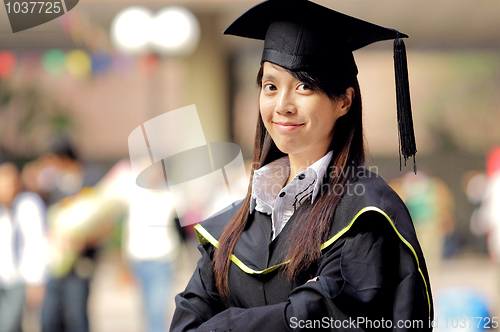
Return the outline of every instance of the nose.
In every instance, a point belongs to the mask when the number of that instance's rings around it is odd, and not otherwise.
[[[296,113],[296,109],[291,91],[287,89],[282,89],[278,97],[279,98],[276,107],[275,111],[281,115],[289,115],[294,114]]]

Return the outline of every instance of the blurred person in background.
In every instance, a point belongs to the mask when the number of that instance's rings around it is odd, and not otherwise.
[[[31,308],[35,308],[41,304],[43,296],[47,257],[46,229],[45,218],[46,209],[42,200],[36,193],[23,191],[21,186],[20,175],[14,163],[7,162],[0,165],[0,332],[16,332],[22,330],[22,322],[23,310],[25,303]]]
[[[90,280],[95,266],[96,244],[87,240],[87,234],[82,230],[76,227],[80,219],[90,208],[84,206],[82,211],[68,211],[74,199],[81,190],[95,185],[99,177],[92,169],[86,168],[79,159],[73,146],[69,139],[64,137],[58,137],[54,141],[49,152],[27,165],[24,180],[41,193],[49,206],[49,212],[50,274],[50,278],[47,284],[42,310],[42,331],[47,332],[70,331],[89,331],[87,307],[90,288]],[[91,194],[91,191],[84,191],[85,194]],[[72,227],[76,229],[72,233]]]
[[[146,317],[143,331],[154,332],[161,332],[166,331],[170,303],[172,299],[171,292],[173,281],[173,264],[180,250],[181,242],[179,232],[175,222],[176,215],[171,194],[165,188],[165,181],[162,174],[151,173],[149,178],[143,178],[149,189],[142,188],[137,185],[130,164],[129,160],[121,160],[106,174],[96,187],[100,194],[101,199],[112,201],[126,207],[128,212],[125,220],[123,248],[124,254],[137,281],[142,296],[144,313]]]
[[[167,313],[171,312],[172,298],[172,285],[173,281],[172,270],[172,265],[180,250],[181,243],[179,233],[175,223],[176,213],[174,208],[172,194],[165,187],[165,181],[163,176],[148,179],[148,187],[157,189],[147,189],[139,187],[135,182],[128,162],[129,174],[128,180],[130,185],[130,206],[126,230],[126,255],[131,265],[132,270],[138,281],[141,289],[147,326],[143,331],[154,332],[162,332],[167,331]]]
[[[471,233],[476,237],[480,239],[480,244],[482,252],[488,252],[487,235],[487,230],[486,226],[481,218],[481,209],[488,182],[488,178],[486,174],[485,170],[471,170],[466,172],[462,176],[462,188],[463,192],[467,198],[467,200],[473,208],[473,212],[471,213],[469,225]]]
[[[491,149],[487,156],[486,163],[486,174],[487,178],[483,197],[480,205],[473,214],[471,221],[471,226],[475,235],[487,234],[487,239],[488,251],[492,261],[500,265],[500,147],[496,147]]]
[[[420,244],[425,255],[428,267],[431,272],[438,267],[443,255],[443,249],[446,237],[452,234],[455,226],[453,213],[454,209],[454,201],[451,192],[444,182],[436,177],[432,177],[420,170],[416,175],[411,172],[400,178],[394,180],[389,184],[398,194],[402,199],[410,212]]]

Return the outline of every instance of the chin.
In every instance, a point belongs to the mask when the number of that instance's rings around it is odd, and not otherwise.
[[[290,154],[295,154],[301,151],[302,150],[299,150],[290,146],[278,144],[276,144],[277,148],[282,152],[289,155]]]

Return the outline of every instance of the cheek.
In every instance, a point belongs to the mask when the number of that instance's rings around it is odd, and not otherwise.
[[[318,134],[324,135],[325,134],[330,134],[335,124],[338,119],[338,114],[337,110],[329,103],[322,103],[322,105],[318,105],[318,109],[320,109],[323,111],[316,113],[313,117],[318,129]]]
[[[273,108],[271,104],[268,100],[261,98],[259,102],[259,107],[261,116],[264,122],[266,122],[266,120],[270,120],[272,118]]]
[[[260,106],[260,116],[262,121],[264,125],[264,126],[269,133],[270,129],[270,127],[269,129],[271,119],[269,117],[268,113],[265,108],[264,108],[262,104]]]

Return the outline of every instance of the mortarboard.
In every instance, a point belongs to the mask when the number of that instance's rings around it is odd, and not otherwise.
[[[384,27],[343,14],[307,0],[267,0],[253,7],[236,19],[223,33],[226,34],[255,39],[264,40],[264,48],[261,62],[267,61],[294,71],[304,70],[321,71],[329,70],[338,71],[347,71],[353,74],[357,74],[357,68],[351,52],[378,41],[394,39],[394,50],[398,122],[400,146],[400,154],[404,156],[405,162],[412,155],[414,160],[414,171],[416,172],[415,159],[416,147],[411,109],[405,47],[402,39],[409,36],[394,29]]]

